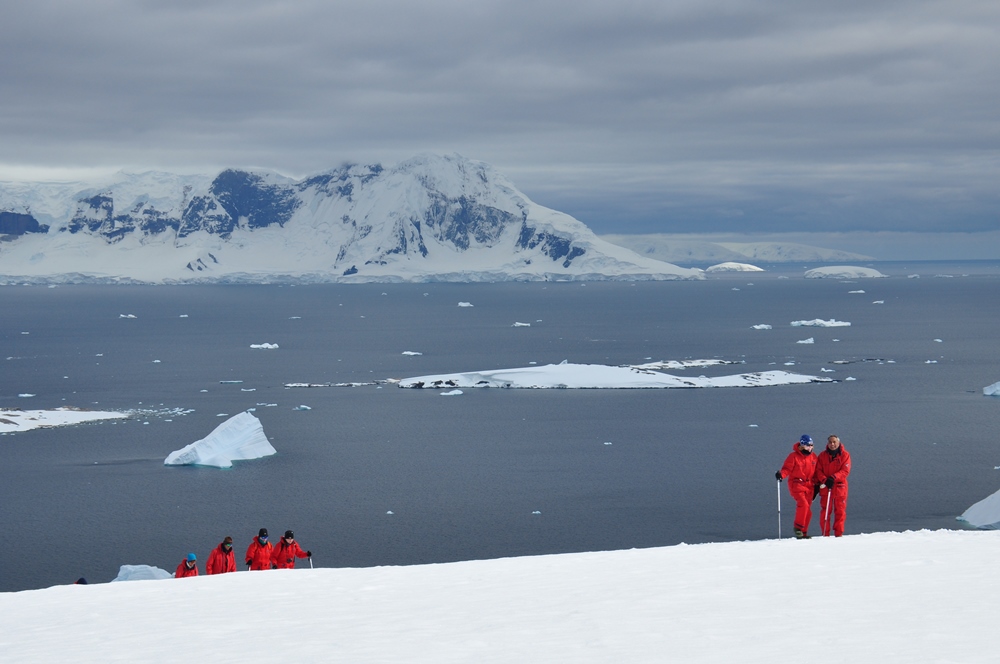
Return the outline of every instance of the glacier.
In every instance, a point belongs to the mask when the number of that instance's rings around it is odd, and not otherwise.
[[[165,173],[122,173],[94,183],[0,183],[0,283],[319,283],[547,280],[639,280],[704,279],[704,273],[650,258],[602,240],[576,218],[534,203],[490,165],[455,155],[420,155],[394,166],[350,164],[299,180],[266,171],[227,169],[214,176],[184,176]]]
[[[267,439],[260,421],[249,412],[242,412],[224,421],[206,437],[169,454],[164,461],[164,465],[194,465],[230,468],[234,460],[243,460],[254,459],[276,454],[276,450]]]

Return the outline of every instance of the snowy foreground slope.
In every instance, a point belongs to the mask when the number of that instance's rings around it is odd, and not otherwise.
[[[119,174],[101,183],[0,183],[0,282],[248,282],[471,281],[573,279],[702,279],[704,274],[640,255],[602,240],[574,217],[535,204],[489,165],[456,156],[421,155],[388,169],[378,165],[348,165],[297,181],[269,172],[230,169],[213,176],[182,176],[164,173]]]
[[[1000,578],[993,563],[1000,558],[1000,532],[920,531],[798,541],[789,539],[477,561],[425,566],[244,572],[213,577],[76,586],[0,594],[0,658],[9,661],[201,661],[246,662],[266,656],[291,661],[390,662],[665,662],[772,663],[786,661],[859,662],[995,662]]]

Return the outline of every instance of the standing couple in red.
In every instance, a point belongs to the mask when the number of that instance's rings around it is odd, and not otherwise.
[[[788,478],[789,492],[797,504],[794,525],[795,537],[799,539],[809,539],[808,530],[812,516],[812,503],[818,494],[820,498],[820,528],[823,536],[829,536],[832,532],[837,537],[843,536],[848,490],[847,478],[851,471],[851,457],[836,434],[828,437],[826,449],[818,455],[813,454],[813,443],[810,436],[804,435],[793,446],[793,450],[786,459],[781,469],[775,475],[778,481]]]

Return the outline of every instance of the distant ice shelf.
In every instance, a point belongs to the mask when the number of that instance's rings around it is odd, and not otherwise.
[[[0,433],[12,433],[26,431],[38,428],[64,426],[109,419],[123,419],[128,417],[127,413],[107,411],[93,411],[67,407],[61,407],[49,410],[34,410],[0,409]]]

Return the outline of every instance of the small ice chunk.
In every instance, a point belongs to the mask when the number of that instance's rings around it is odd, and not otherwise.
[[[605,441],[603,444],[606,446],[614,445],[613,444],[613,442],[609,441]]]
[[[465,308],[469,308],[474,306],[471,302],[460,301],[457,306],[460,307]]]
[[[133,314],[121,314],[120,313],[119,318],[126,319],[135,319],[138,317]]]
[[[814,344],[815,342],[814,338],[810,336],[810,338],[799,340],[795,343],[802,344]]]
[[[279,345],[275,343],[263,343],[261,344],[251,344],[249,348],[256,349],[278,349]]]
[[[854,377],[848,377],[843,380],[847,381],[856,381],[856,378]]]
[[[464,391],[456,389],[449,391],[440,393],[441,396],[453,396],[462,395]]]
[[[942,343],[943,341],[943,340],[939,338],[935,338],[933,341],[938,343]]]
[[[21,393],[17,395],[20,398],[29,398],[37,396],[35,395],[37,394],[27,393]]]
[[[851,326],[851,322],[838,321],[834,319],[827,320],[817,319],[812,320],[807,320],[793,321],[789,324],[794,327],[806,326],[807,327],[842,327]]]
[[[924,364],[935,364],[939,362],[936,360],[928,360],[924,362],[926,363]]]
[[[300,405],[295,407],[291,410],[300,411],[306,411],[311,410],[311,407],[304,405]]]
[[[877,301],[873,301],[872,304],[876,304],[879,305],[884,304],[885,301],[883,300],[875,300]]]
[[[759,330],[768,330],[773,329],[771,324],[758,324],[752,326],[752,329]]]
[[[404,351],[403,350],[402,355],[407,356],[420,356],[424,353],[420,352],[410,351]]]
[[[156,359],[151,362],[153,363],[161,363],[161,360],[157,359]]]
[[[186,314],[182,314],[178,316],[180,317],[178,318],[187,318],[190,316]]]
[[[388,515],[393,515],[394,513],[394,512],[390,510],[385,513]]]
[[[830,369],[823,367],[822,369],[821,367],[821,372],[825,372],[827,373],[834,372],[837,370]]]
[[[863,290],[853,290],[848,292],[850,293],[848,294],[863,294],[866,292]]]
[[[155,566],[143,565],[121,565],[118,576],[112,582],[132,581],[141,580],[156,580],[169,579],[173,578],[173,574]]]
[[[756,424],[749,424],[751,425],[747,425],[751,428],[757,428],[760,426]]]
[[[530,327],[532,323],[516,322],[511,326],[514,327]]]
[[[540,515],[541,513],[541,511],[536,510],[531,513],[534,515]]]

